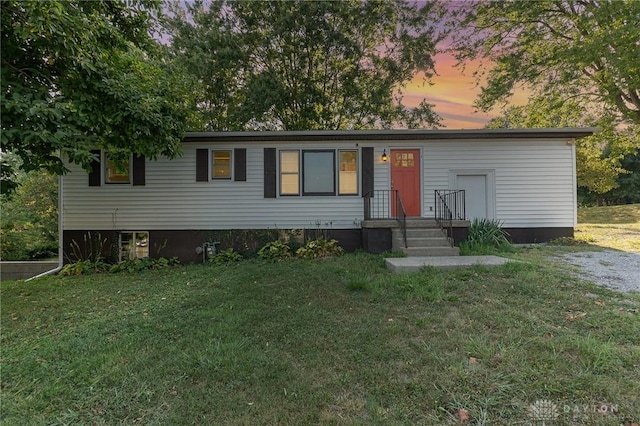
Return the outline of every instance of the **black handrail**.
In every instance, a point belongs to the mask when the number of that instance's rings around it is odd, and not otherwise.
[[[453,239],[453,220],[465,220],[466,215],[465,200],[465,190],[434,190],[435,219],[442,229],[447,231],[448,238]]]
[[[364,216],[365,220],[371,220],[375,219],[384,220],[397,220],[400,225],[401,230],[405,247],[407,247],[406,218],[406,213],[399,190],[372,190],[365,194],[364,199]]]

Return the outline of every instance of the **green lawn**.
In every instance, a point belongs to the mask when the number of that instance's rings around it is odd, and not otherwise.
[[[48,277],[34,282],[2,282],[2,405],[0,421],[3,425],[56,424],[384,424],[454,424],[468,412],[470,424],[512,425],[535,421],[531,406],[546,399],[557,406],[559,425],[621,425],[627,420],[640,421],[640,295],[620,294],[577,281],[555,264],[522,249],[514,255],[532,261],[490,269],[476,268],[446,272],[431,270],[409,275],[394,275],[385,270],[381,256],[358,254],[320,261],[290,260],[278,263],[246,261],[228,266],[191,266],[139,273],[77,277]],[[606,407],[606,413],[599,413],[593,407]]]
[[[601,247],[627,251],[635,251],[640,252],[640,204],[631,204],[631,205],[592,207],[578,209],[578,224],[575,235],[577,239],[588,242]]]

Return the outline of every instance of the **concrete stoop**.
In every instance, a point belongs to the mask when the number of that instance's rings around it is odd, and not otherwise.
[[[385,264],[388,269],[396,273],[403,273],[418,272],[426,267],[433,267],[441,269],[453,269],[474,266],[474,265],[491,266],[498,266],[515,260],[494,256],[439,256],[437,257],[417,257],[395,258],[385,258]]]
[[[459,256],[459,248],[452,246],[451,242],[447,237],[445,233],[433,219],[409,219],[407,222],[407,247],[405,247],[401,229],[398,227],[392,229],[392,241],[393,251],[403,252],[407,257],[422,256]]]

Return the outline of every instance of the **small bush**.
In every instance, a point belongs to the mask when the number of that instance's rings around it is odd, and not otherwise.
[[[177,257],[174,257],[169,259],[165,258],[161,258],[153,259],[149,258],[139,259],[129,259],[113,265],[110,267],[109,272],[113,273],[126,272],[138,272],[146,270],[156,270],[181,264]]]
[[[338,241],[334,239],[327,241],[323,236],[317,239],[309,241],[302,247],[296,251],[296,256],[301,258],[310,259],[329,257],[336,256],[340,256],[344,254],[344,250],[339,246]]]
[[[209,262],[213,264],[220,265],[241,261],[244,257],[239,253],[235,252],[233,248],[231,247],[221,251],[217,253],[209,259]]]
[[[277,241],[270,242],[264,245],[258,252],[258,256],[263,259],[270,260],[279,260],[291,257],[291,249],[289,245],[279,240],[275,240]]]
[[[109,271],[110,265],[100,260],[81,260],[76,262],[65,265],[60,271],[60,275],[67,276],[72,276],[87,275],[99,273],[103,273]]]
[[[473,253],[476,254],[487,254],[493,252],[497,249],[500,251],[509,251],[512,247],[509,241],[509,234],[502,229],[502,224],[500,221],[485,219],[474,219],[469,228],[467,240],[460,245],[461,251],[465,254]]]

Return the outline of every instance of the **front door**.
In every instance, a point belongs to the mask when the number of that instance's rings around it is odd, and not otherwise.
[[[411,217],[421,217],[420,176],[420,150],[416,149],[391,149],[391,188],[399,191],[406,214]],[[391,203],[395,207],[395,201]],[[394,214],[397,214],[394,208]]]

